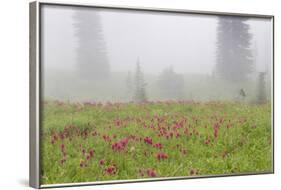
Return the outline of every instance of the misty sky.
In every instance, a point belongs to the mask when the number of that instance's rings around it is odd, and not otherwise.
[[[218,17],[207,15],[203,15],[134,11],[110,9],[101,9],[98,13],[100,16],[109,63],[112,71],[134,71],[137,58],[139,57],[143,71],[147,73],[159,74],[166,67],[173,65],[175,71],[179,73],[212,73],[216,59],[215,55],[216,47],[216,29]],[[42,9],[42,52],[44,69],[48,72],[48,68],[57,69],[75,69],[77,61],[75,51],[77,44],[76,38],[74,35],[75,30],[73,26],[73,15],[75,11],[82,11],[89,8],[58,6],[44,5]],[[271,19],[252,18],[247,21],[252,29],[250,31],[253,35],[253,50],[257,65],[257,70],[260,71],[270,68],[271,62]],[[97,10],[91,8],[92,12]]]

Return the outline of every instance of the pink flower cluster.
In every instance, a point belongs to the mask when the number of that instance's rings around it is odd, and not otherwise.
[[[120,151],[125,149],[125,148],[128,143],[128,138],[123,138],[125,139],[122,139],[112,144],[112,149],[116,151]]]
[[[60,147],[61,152],[64,154],[65,154],[65,145],[63,144],[61,144]]]
[[[105,169],[105,173],[111,175],[116,174],[117,170],[116,166],[115,165],[111,165],[106,168]]]
[[[161,143],[159,142],[153,145],[153,146],[158,149],[162,149],[163,147]]]
[[[104,135],[102,136],[105,142],[111,142],[111,137],[110,139],[109,135]]]
[[[168,158],[168,155],[162,152],[158,153],[157,152],[156,157],[158,161],[164,160]]]
[[[139,172],[142,177],[146,175],[150,177],[156,177],[156,173],[155,169],[151,168],[147,168],[149,169],[140,169]]]
[[[87,160],[90,160],[94,155],[94,150],[92,148],[89,152],[89,153],[86,157]]]
[[[156,171],[154,169],[150,168],[148,169],[147,170],[147,175],[150,177],[156,177]]]
[[[149,137],[145,137],[144,140],[145,143],[148,144],[152,145],[153,144],[152,140],[153,139]]]

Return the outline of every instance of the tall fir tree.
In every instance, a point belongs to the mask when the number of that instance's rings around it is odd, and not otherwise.
[[[73,16],[74,21],[75,35],[77,38],[77,69],[80,79],[90,80],[105,79],[109,76],[110,72],[110,66],[107,57],[106,49],[106,45],[103,37],[102,26],[100,21],[100,17],[98,14],[97,10],[88,9],[84,8],[86,9],[80,10],[75,12]]]
[[[217,53],[216,74],[221,78],[229,82],[240,82],[246,80],[252,71],[253,67],[253,58],[251,48],[251,42],[252,36],[249,31],[249,26],[246,22],[247,18],[242,17],[224,16],[220,16],[218,20],[217,31]]]
[[[147,99],[146,95],[146,91],[145,87],[146,85],[144,81],[144,78],[143,73],[140,66],[140,62],[138,58],[136,65],[135,80],[135,88],[134,97],[134,101],[139,102],[145,102]]]

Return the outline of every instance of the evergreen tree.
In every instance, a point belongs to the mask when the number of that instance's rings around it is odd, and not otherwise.
[[[81,79],[90,80],[104,79],[108,77],[110,73],[110,67],[107,58],[106,51],[105,42],[103,38],[102,26],[100,22],[100,18],[96,10],[90,9],[84,9],[75,12],[73,17],[74,19],[75,35],[77,38],[77,42],[78,46],[76,51],[77,53],[77,67],[78,73]]]
[[[220,16],[218,21],[217,32],[217,55],[216,74],[223,79],[229,82],[237,82],[247,80],[248,76],[252,71],[253,62],[252,53],[250,48],[252,35],[249,32],[249,25],[246,23],[247,19],[243,17],[224,16]]]
[[[258,78],[258,87],[257,102],[260,103],[265,103],[267,98],[266,97],[266,91],[265,72],[260,72]]]
[[[139,59],[138,58],[136,65],[135,82],[135,87],[134,100],[137,102],[143,102],[147,100],[146,94],[146,90],[145,88],[146,84],[144,82],[144,78],[143,74],[141,70]]]
[[[184,90],[184,79],[182,75],[175,73],[172,66],[171,67],[164,69],[162,73],[161,73],[159,77],[158,84],[161,95],[162,98],[167,99],[181,99],[183,98]]]

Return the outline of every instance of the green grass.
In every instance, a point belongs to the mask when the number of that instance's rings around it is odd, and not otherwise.
[[[41,142],[41,183],[46,184],[116,180],[134,179],[152,177],[147,174],[147,170],[151,169],[155,171],[157,177],[165,177],[199,175],[232,174],[259,172],[272,172],[271,118],[271,104],[257,105],[250,105],[227,102],[209,102],[205,103],[185,102],[153,102],[142,104],[127,103],[121,104],[89,105],[49,101],[43,103]],[[112,150],[112,144],[126,138],[128,142],[121,151]],[[144,142],[143,137],[151,137],[154,144],[159,142],[164,146],[161,150]],[[159,161],[156,156],[159,152],[167,154],[169,158]],[[111,174],[105,171],[110,166],[115,167],[116,172]],[[217,139],[214,135],[214,125],[219,126]],[[87,160],[90,150],[94,150],[94,156]],[[110,142],[104,140],[103,135],[109,136]],[[104,166],[99,164],[99,160],[105,160]],[[65,150],[60,150],[63,143]],[[87,164],[81,168],[80,163]],[[61,159],[65,159],[65,163],[61,163]],[[87,152],[83,156],[83,149]],[[173,133],[173,137],[167,136]],[[64,139],[60,138],[63,133]],[[178,124],[178,129],[174,126]]]

